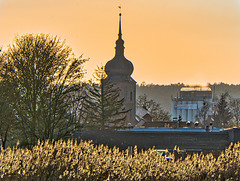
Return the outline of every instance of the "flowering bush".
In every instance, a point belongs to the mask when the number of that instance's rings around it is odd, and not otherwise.
[[[40,142],[30,150],[16,147],[13,148],[1,149],[0,158],[0,178],[6,180],[240,180],[240,144],[230,145],[218,158],[214,158],[212,154],[205,155],[199,154],[188,155],[184,160],[179,159],[175,159],[172,154],[173,160],[167,160],[163,157],[159,156],[151,149],[138,152],[135,146],[133,155],[129,155],[128,150],[122,152],[117,148],[108,148],[108,146],[100,145],[96,146],[89,141],[83,141],[79,142],[70,140],[66,141],[58,140],[60,141],[50,141]]]

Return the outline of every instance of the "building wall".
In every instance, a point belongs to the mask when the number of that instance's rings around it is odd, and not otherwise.
[[[131,80],[120,81],[114,82],[120,89],[121,90],[120,94],[120,98],[124,98],[124,108],[125,106],[126,110],[130,110],[127,114],[126,121],[126,125],[130,126],[131,124],[132,126],[135,125],[137,123],[136,120],[136,83],[135,81],[130,79]]]
[[[136,144],[139,149],[147,149],[155,147],[157,149],[173,149],[176,145],[181,149],[201,151],[218,150],[222,150],[226,148],[232,141],[235,142],[239,141],[240,137],[240,130],[234,130],[234,137],[230,139],[230,135],[233,134],[231,130],[227,131],[222,131],[217,133],[213,132],[145,132],[117,131],[109,130],[99,131],[83,131],[75,134],[75,138],[86,140],[93,140],[93,144],[102,144],[107,145],[110,147],[118,146],[122,150],[128,149],[128,146],[133,146],[133,148]]]
[[[203,100],[199,101],[184,101],[180,100],[174,101],[173,99],[172,104],[172,120],[175,117],[179,118],[179,114],[182,118],[182,121],[187,122],[187,121],[194,122],[196,121],[196,114],[198,114],[201,110],[203,106]]]
[[[182,121],[187,122],[187,121],[194,122],[198,121],[203,124],[203,120],[199,119],[197,121],[196,117],[200,112],[203,106],[204,101],[206,101],[210,106],[209,113],[210,115],[212,104],[213,104],[212,99],[212,91],[196,91],[192,90],[194,91],[180,91],[180,96],[181,97],[172,99],[172,119],[173,121],[175,117],[177,120],[180,115],[182,117]]]

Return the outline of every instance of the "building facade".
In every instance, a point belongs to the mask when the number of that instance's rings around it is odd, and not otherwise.
[[[199,118],[199,113],[200,113],[204,105],[204,104],[208,104],[209,108],[208,110],[208,114],[211,114],[213,105],[213,97],[212,90],[208,87],[195,86],[193,87],[185,87],[181,88],[180,92],[180,96],[175,98],[172,98],[172,120],[178,120],[180,115],[182,120],[180,121],[186,122],[191,121],[189,122],[194,122],[199,121],[197,122],[203,123],[204,120],[200,117]]]
[[[126,120],[125,124],[128,126],[133,126],[137,123],[136,120],[136,82],[131,76],[132,73],[134,68],[132,62],[125,58],[124,53],[124,42],[122,38],[121,21],[121,12],[119,15],[119,29],[118,38],[116,42],[115,52],[115,56],[111,60],[106,63],[105,67],[105,71],[107,75],[107,76],[106,80],[113,83],[119,88],[120,88],[120,98],[124,98],[124,107],[126,110],[130,110],[126,113]]]

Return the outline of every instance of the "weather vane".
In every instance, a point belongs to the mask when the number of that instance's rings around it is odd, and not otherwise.
[[[119,10],[119,14],[121,15],[121,5],[118,6]]]

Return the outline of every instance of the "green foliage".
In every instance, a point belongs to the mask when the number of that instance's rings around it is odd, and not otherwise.
[[[228,100],[227,102],[228,93],[226,93],[221,95],[220,99],[215,108],[214,117],[214,125],[218,127],[227,127],[229,124],[233,116],[232,117],[231,109],[230,111]]]
[[[240,115],[240,99],[238,98],[231,98],[230,100],[230,104],[229,104],[233,117],[233,126],[235,126],[239,127],[239,123],[240,119],[239,121]]]
[[[84,74],[83,63],[87,61],[80,56],[79,58],[75,58],[70,47],[68,46],[58,38],[43,34],[39,34],[35,35],[31,34],[27,34],[22,36],[16,36],[13,42],[4,53],[4,58],[1,63],[2,68],[1,73],[1,79],[8,83],[6,86],[10,89],[9,96],[13,101],[10,102],[17,119],[18,128],[22,134],[22,137],[26,144],[35,144],[37,139],[59,139],[60,137],[64,137],[70,134],[78,124],[76,122],[76,108],[81,98],[80,96],[76,97],[77,96],[73,93],[80,92],[82,88],[81,84],[81,80]]]
[[[121,127],[124,125],[126,109],[125,111],[123,105],[124,99],[119,99],[120,91],[120,90],[107,80],[102,80],[101,84],[100,85],[95,83],[89,82],[89,83],[86,90],[86,97],[84,103],[84,109],[86,113],[86,115],[84,125],[85,127],[92,128],[102,129],[109,128]]]
[[[120,89],[106,79],[107,75],[106,75],[104,66],[97,66],[93,74],[93,78],[98,83],[94,83],[90,80],[88,85],[86,87],[86,95],[84,103],[83,101],[83,106],[85,111],[84,126],[87,128],[99,129],[112,128],[120,127],[124,126],[125,116],[126,111],[123,106],[124,100],[120,98]]]
[[[153,121],[170,121],[170,114],[162,109],[161,105],[160,104],[155,102],[155,101],[151,99],[152,100],[148,100],[147,96],[146,95],[145,93],[143,96],[139,96],[137,100],[137,106],[143,107],[147,109],[150,113],[153,118]]]
[[[30,150],[29,149],[13,148],[2,149],[0,153],[0,177],[4,180],[91,180],[174,180],[178,181],[183,180],[239,180],[240,174],[239,162],[240,156],[240,142],[234,145],[230,145],[218,158],[214,158],[212,154],[205,155],[199,154],[188,155],[184,160],[180,159],[175,159],[172,154],[173,160],[168,161],[163,157],[159,156],[153,149],[138,152],[136,146],[134,149],[134,154],[130,156],[128,150],[122,151],[115,147],[113,149],[103,145],[94,145],[89,141],[81,141],[80,143],[68,140],[67,142],[60,140],[53,142],[48,141],[44,142],[40,142]]]

